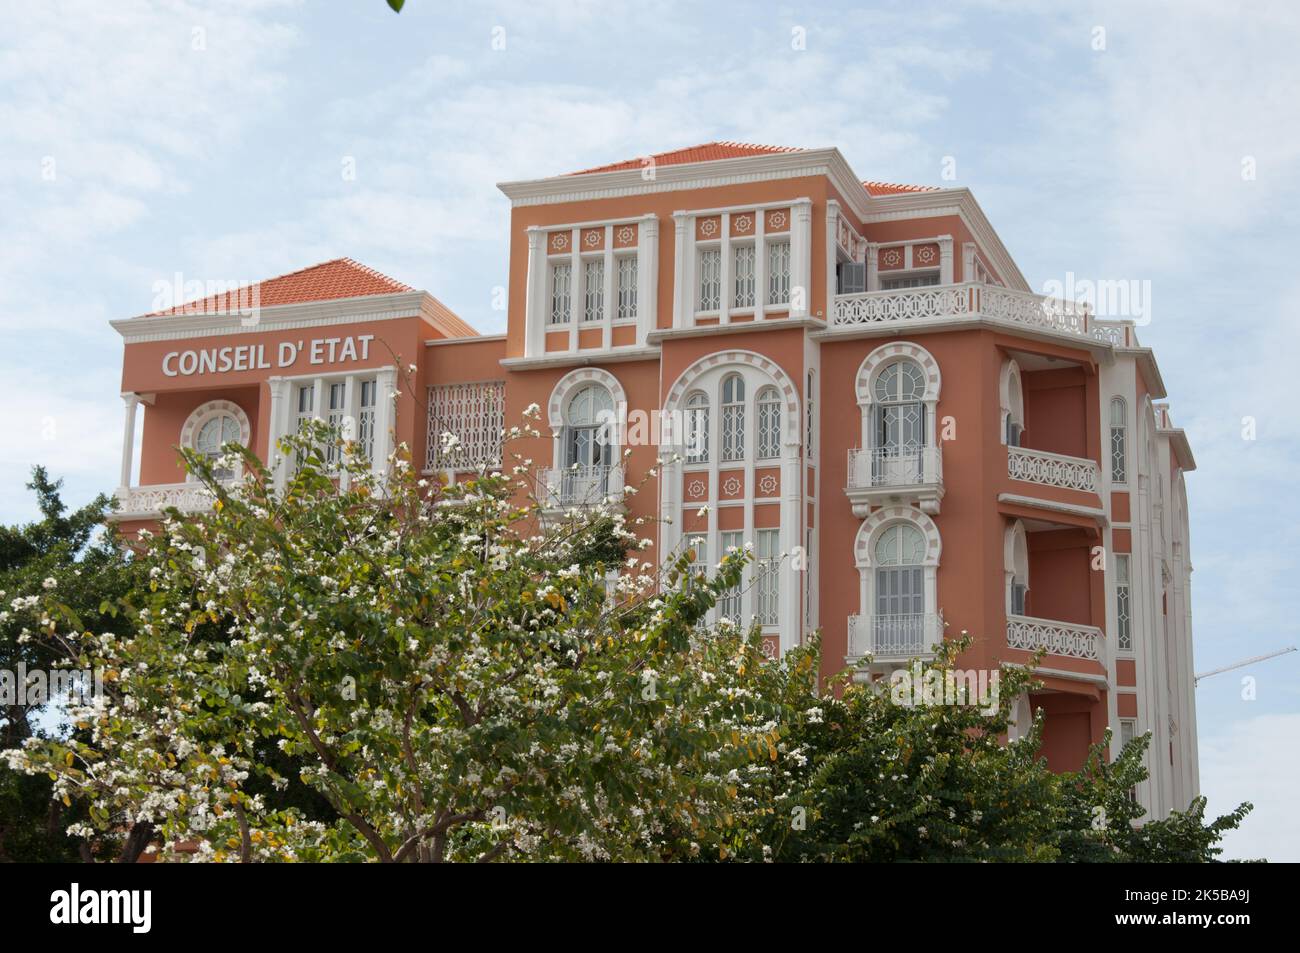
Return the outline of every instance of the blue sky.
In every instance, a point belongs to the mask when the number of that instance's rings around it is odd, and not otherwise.
[[[45,463],[77,502],[116,484],[121,441],[120,340],[106,322],[150,310],[157,280],[258,279],[345,254],[436,295],[484,333],[504,329],[493,291],[506,283],[508,204],[494,183],[551,174],[714,139],[840,148],[861,177],[938,185],[945,157],[955,160],[956,184],[971,187],[1033,287],[1078,278],[1151,281],[1153,318],[1140,337],[1157,351],[1177,423],[1187,428],[1201,469],[1189,477],[1197,670],[1297,643],[1300,438],[1296,268],[1300,143],[1294,96],[1300,85],[1300,8],[1258,1],[1243,15],[1218,2],[1138,3],[917,2],[872,4],[501,2],[457,4],[412,0],[398,17],[382,1],[0,2],[0,371],[14,411],[0,447],[0,521],[27,519],[36,512],[23,485],[31,464]],[[1198,691],[1203,788],[1220,811],[1251,798],[1258,811],[1228,842],[1230,856],[1300,860],[1300,653],[1204,681]],[[1245,417],[1254,418],[1255,440],[1242,439]]]

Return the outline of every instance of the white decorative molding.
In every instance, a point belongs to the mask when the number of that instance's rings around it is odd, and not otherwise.
[[[109,518],[113,521],[159,519],[167,509],[174,508],[185,514],[208,512],[212,507],[214,495],[204,484],[193,482],[172,484],[158,484],[119,488],[116,492],[117,505]]]
[[[552,390],[548,403],[548,420],[554,435],[558,436],[564,427],[564,409],[570,396],[583,386],[590,383],[600,384],[611,394],[616,415],[620,406],[625,406],[627,402],[626,394],[619,380],[608,371],[595,367],[582,367],[569,372],[558,381]]]
[[[1049,654],[1096,661],[1100,659],[1100,648],[1101,630],[1092,626],[1009,614],[1007,622],[1007,647],[1033,652],[1041,648]]]
[[[783,444],[798,444],[800,437],[799,395],[793,381],[781,366],[767,357],[748,350],[726,350],[707,355],[692,364],[682,372],[667,393],[665,409],[682,408],[684,397],[696,380],[704,374],[723,365],[748,365],[762,372],[772,379],[781,393],[784,405],[782,419],[784,433]]]
[[[408,292],[260,307],[256,323],[248,323],[247,315],[194,313],[170,315],[146,315],[110,321],[110,325],[122,336],[126,344],[204,337],[385,321],[424,316],[432,318],[446,309],[424,291]]]
[[[1011,479],[1038,484],[1099,494],[1100,478],[1096,461],[1022,447],[1008,446],[1008,475]]]
[[[877,537],[892,523],[907,522],[914,524],[922,533],[927,548],[921,564],[928,567],[939,566],[942,550],[941,538],[937,526],[929,515],[916,508],[908,506],[886,506],[878,509],[863,521],[856,535],[854,547],[855,565],[860,569],[868,569],[872,567],[873,551]]]

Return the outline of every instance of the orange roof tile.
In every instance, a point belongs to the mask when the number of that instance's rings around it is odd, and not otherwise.
[[[873,196],[934,191],[938,190],[937,187],[872,181],[864,181],[861,185]]]
[[[798,152],[801,148],[742,143],[730,141],[716,141],[660,153],[648,157],[658,166],[682,164],[745,157],[759,155]],[[569,173],[575,175],[616,171],[642,168],[646,156],[631,159]]]
[[[153,313],[148,316],[163,315],[217,313],[230,313],[245,307],[256,289],[258,307],[263,307],[405,292],[415,290],[408,286],[347,257],[332,260],[246,286]]]

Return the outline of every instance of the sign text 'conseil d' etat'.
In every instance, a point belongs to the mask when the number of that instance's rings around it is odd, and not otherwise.
[[[162,359],[162,373],[169,377],[212,374],[292,367],[305,351],[310,364],[343,363],[367,360],[374,335],[351,336],[282,342],[271,346],[263,344],[233,345],[168,352]]]

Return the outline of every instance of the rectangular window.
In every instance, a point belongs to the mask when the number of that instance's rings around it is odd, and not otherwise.
[[[296,423],[299,430],[306,423],[312,420],[314,413],[314,384],[308,384],[297,387],[296,410]]]
[[[1116,604],[1116,644],[1119,651],[1129,652],[1133,650],[1131,619],[1130,586],[1130,556],[1126,554],[1115,554],[1116,580],[1115,594]]]
[[[1111,416],[1110,425],[1112,482],[1121,484],[1127,482],[1126,475],[1126,406],[1121,399],[1115,398],[1111,403]]]
[[[1023,616],[1026,611],[1026,600],[1027,588],[1023,583],[1013,582],[1011,588],[1011,614]]]
[[[760,624],[766,626],[777,625],[779,621],[779,576],[780,570],[779,529],[762,529],[757,531],[755,614]]]
[[[372,379],[360,382],[357,440],[360,446],[362,455],[368,460],[372,460],[374,451],[375,425],[375,414],[377,387],[377,382]]]
[[[570,314],[571,283],[572,271],[570,263],[551,265],[551,307],[549,321],[551,325],[568,323]]]
[[[345,435],[344,431],[346,412],[345,400],[346,394],[346,384],[342,382],[335,382],[327,385],[328,409],[327,424],[335,432],[335,436],[326,447],[326,463],[329,469],[334,470],[340,462],[340,449],[337,443],[337,438]]]
[[[741,617],[741,582],[723,594],[719,600],[718,611],[720,618],[727,618],[739,625]],[[725,556],[733,551],[739,552],[743,550],[743,534],[739,531],[727,531],[720,534],[721,548],[721,555]]]
[[[752,308],[755,304],[755,273],[756,255],[754,245],[737,245],[733,250],[733,307],[739,309]]]
[[[700,251],[698,263],[698,297],[697,310],[704,312],[720,310],[721,290],[721,253],[719,248],[705,248]]]
[[[699,534],[685,536],[683,553],[690,553],[689,576],[687,583],[688,588],[696,584],[699,576],[708,576],[707,536]]]
[[[790,241],[770,242],[767,247],[767,303],[771,305],[784,305],[789,303],[790,295]]]
[[[453,469],[495,468],[501,466],[504,422],[504,381],[482,381],[428,387],[427,445],[426,470]],[[452,433],[459,443],[453,454],[444,451],[442,433]]]
[[[638,260],[636,256],[620,256],[617,267],[617,316],[618,320],[633,319],[637,316],[638,272]]]
[[[930,286],[935,286],[939,284],[939,273],[936,271],[881,279],[881,290],[898,290]]]
[[[604,288],[605,270],[603,258],[584,262],[584,298],[585,304],[583,316],[583,320],[588,322],[604,320]]]

